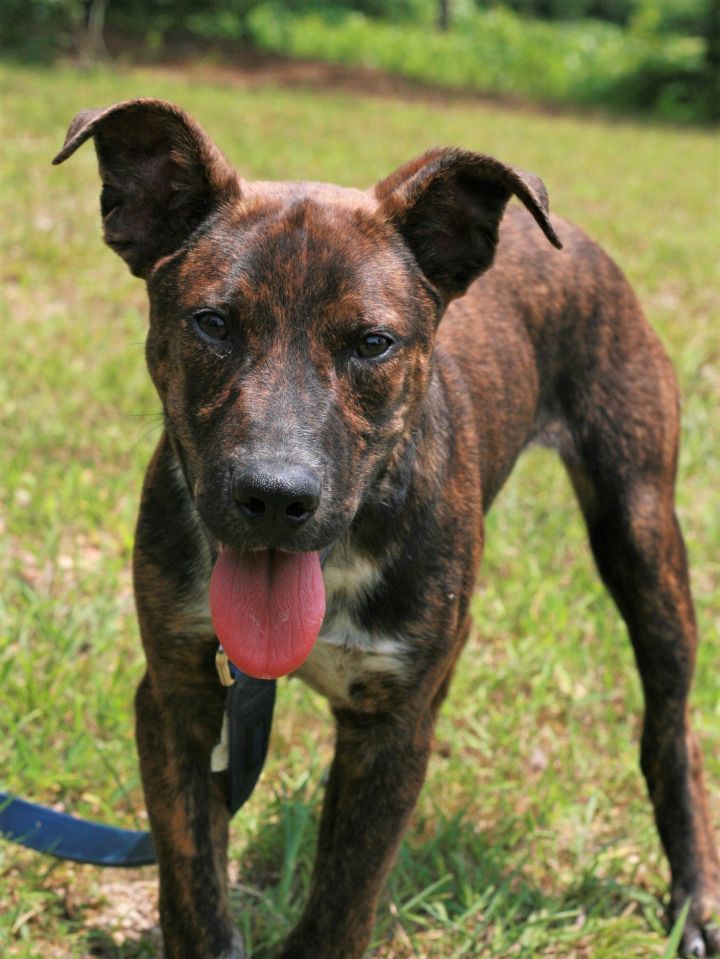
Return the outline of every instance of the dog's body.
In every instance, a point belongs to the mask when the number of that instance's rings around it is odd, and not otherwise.
[[[308,184],[243,184],[187,115],[159,101],[137,101],[76,117],[58,163],[93,135],[100,162],[106,239],[147,282],[152,311],[147,360],[166,413],[166,429],[147,475],[137,533],[134,583],[149,668],[137,694],[137,732],[143,780],[160,867],[160,906],[167,959],[237,959],[244,953],[228,916],[225,867],[228,816],[223,775],[210,773],[210,754],[219,736],[225,697],[213,667],[217,641],[207,601],[211,573],[221,592],[246,563],[288,562],[287,584],[323,568],[326,612],[319,636],[298,665],[295,648],[273,674],[291,670],[330,699],[337,723],[337,749],[326,792],[310,901],[281,959],[360,959],[369,940],[379,893],[425,776],[433,724],[469,628],[469,604],[482,554],[483,518],[524,446],[535,440],[558,449],[581,502],[598,566],[629,627],[647,699],[641,761],[672,872],[670,917],[693,898],[682,949],[704,957],[720,950],[711,915],[720,904],[720,871],[707,811],[699,754],[686,714],[697,640],[684,549],[673,508],[678,428],[677,392],[670,364],[618,268],[581,232],[559,221],[551,226],[541,181],[487,158],[451,150],[429,152],[367,192]],[[509,209],[496,238],[506,202],[515,193],[529,210]],[[212,573],[221,547],[227,574]],[[280,573],[269,572],[270,592]]]

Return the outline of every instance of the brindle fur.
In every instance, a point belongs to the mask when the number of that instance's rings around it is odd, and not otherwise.
[[[537,441],[557,448],[578,494],[599,570],[628,625],[647,700],[641,760],[672,875],[670,919],[692,898],[682,949],[689,954],[718,954],[720,937],[710,918],[720,903],[720,872],[704,793],[700,754],[688,720],[687,698],[695,660],[696,630],[684,548],[673,507],[678,437],[677,389],[671,366],[619,269],[581,231],[557,219],[550,224],[542,182],[488,158],[456,150],[431,150],[367,192],[315,184],[245,184],[187,114],[157,100],[139,100],[77,115],[57,163],[93,136],[103,181],[102,209],[106,240],[147,283],[151,309],[146,359],[165,411],[165,430],[147,474],[137,530],[134,585],[148,669],[137,693],[137,736],[143,780],[160,870],[160,910],[167,959],[239,959],[244,953],[229,917],[226,882],[227,813],[224,774],[210,774],[210,753],[219,735],[224,699],[213,666],[216,644],[207,608],[208,580],[218,545],[316,550],[335,545],[326,566],[327,614],[320,640],[298,674],[330,697],[337,726],[337,750],[328,781],[309,903],[280,955],[284,959],[358,959],[368,944],[381,888],[425,777],[433,725],[469,628],[469,605],[483,549],[483,518],[524,446]],[[321,506],[296,532],[269,541],[241,521],[231,490],[238,468],[261,461],[301,464],[322,478]],[[192,331],[191,315],[203,307],[223,313],[230,338],[210,345]],[[363,330],[390,332],[397,345],[380,360],[359,360],[353,348]],[[527,207],[502,211],[514,193]]]

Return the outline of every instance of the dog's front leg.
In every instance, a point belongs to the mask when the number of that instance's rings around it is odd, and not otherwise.
[[[304,913],[281,953],[281,959],[357,959],[362,956],[371,936],[378,897],[425,777],[433,726],[429,710],[420,716],[411,714],[370,716],[338,710],[337,745],[325,797],[310,897]]]
[[[214,668],[217,645],[205,604],[210,565],[209,550],[166,435],[162,437],[147,473],[137,527],[134,555],[135,599],[148,668],[136,694],[136,735],[144,790],[159,867],[160,889],[160,915],[166,959],[241,959],[243,952],[239,937],[233,931],[228,912],[226,866],[229,815],[225,798],[225,775],[211,773],[211,753],[220,736],[226,693]]]
[[[166,959],[243,959],[242,942],[231,926],[227,901],[226,857],[228,820],[223,778],[210,772],[210,753],[221,724],[223,704],[222,688],[210,671],[201,667],[199,676],[209,678],[189,686],[177,674],[170,683],[161,683],[148,672],[141,683],[136,696],[136,730],[142,776],[160,873],[160,914]]]

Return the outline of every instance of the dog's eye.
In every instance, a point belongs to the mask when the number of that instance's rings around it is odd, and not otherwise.
[[[362,337],[357,346],[357,355],[365,359],[376,358],[387,352],[394,342],[391,337],[381,333],[368,333]]]
[[[193,317],[193,323],[197,330],[206,338],[213,341],[221,341],[227,338],[228,334],[228,330],[224,319],[216,313],[209,311],[202,311],[197,313]]]

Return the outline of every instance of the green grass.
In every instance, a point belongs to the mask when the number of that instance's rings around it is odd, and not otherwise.
[[[134,826],[145,822],[132,736],[131,697],[142,668],[128,569],[140,478],[158,432],[158,404],[143,368],[144,291],[100,240],[96,162],[88,147],[59,170],[49,165],[74,111],[143,93],[172,98],[193,113],[248,177],[321,178],[367,185],[431,143],[453,143],[488,152],[544,176],[555,210],[587,227],[624,266],[675,360],[684,393],[684,441],[679,494],[703,639],[694,699],[695,722],[705,748],[713,817],[720,821],[720,707],[717,690],[720,530],[716,480],[720,466],[719,191],[720,147],[711,134],[447,104],[443,106],[318,93],[212,85],[208,73],[34,70],[0,65],[2,157],[0,168],[2,367],[0,374],[1,522],[0,679],[0,782],[14,792],[103,820]],[[536,450],[523,459],[490,517],[486,562],[475,600],[476,626],[439,724],[429,778],[382,902],[372,955],[388,959],[472,957],[585,957],[635,959],[665,955],[660,910],[667,878],[637,762],[641,699],[628,642],[614,609],[598,585],[568,483],[551,455]],[[324,770],[331,756],[332,729],[325,703],[296,683],[282,683],[271,754],[262,785],[233,825],[234,912],[255,957],[268,957],[298,914],[307,888]],[[0,954],[15,959],[153,956],[158,944],[151,930],[154,869],[126,874],[64,864],[0,843]]]

